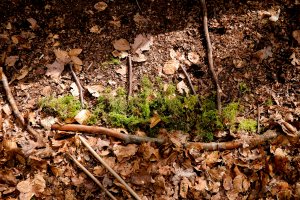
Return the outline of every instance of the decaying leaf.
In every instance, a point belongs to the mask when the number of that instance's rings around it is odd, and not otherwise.
[[[257,62],[260,62],[268,58],[268,57],[272,57],[272,54],[273,56],[271,49],[272,51],[272,47],[270,46],[266,47],[265,48],[258,51],[254,53],[254,57],[259,61]]]
[[[117,69],[116,72],[117,73],[121,75],[125,75],[127,72],[127,67],[124,65],[119,66],[122,68]]]
[[[197,64],[199,61],[199,55],[195,52],[189,52],[188,55],[188,60],[192,62],[193,64]]]
[[[279,8],[278,11],[271,16],[270,15],[269,20],[274,22],[278,21],[280,13],[281,10]]]
[[[55,60],[52,64],[48,64],[46,65],[47,67],[46,76],[50,76],[52,78],[57,80],[60,76],[64,69],[64,65],[66,65],[62,62],[57,61],[59,60]]]
[[[37,21],[33,18],[28,18],[27,21],[31,24],[30,28],[34,30],[38,28]]]
[[[55,49],[54,51],[56,58],[58,61],[64,63],[62,64],[66,64],[70,62],[71,60],[70,61],[70,57],[68,53],[69,52],[59,49]]]
[[[89,92],[92,96],[97,97],[99,97],[101,92],[103,92],[105,88],[101,85],[89,85],[85,87]]]
[[[300,30],[294,30],[292,33],[293,38],[297,41],[300,46]]]
[[[51,126],[57,122],[58,120],[59,119],[52,117],[54,116],[48,116],[50,117],[43,118],[41,121],[41,125],[47,130],[51,130]]]
[[[19,60],[19,56],[10,56],[6,58],[5,63],[6,66],[10,67],[14,66],[17,61]]]
[[[190,91],[188,87],[183,80],[181,81],[176,85],[177,89],[180,94],[185,94],[183,93],[188,94],[189,94]]]
[[[103,11],[109,6],[104,2],[99,2],[95,4],[94,7],[97,11]]]
[[[112,53],[113,56],[116,57],[123,59],[124,58],[128,57],[129,54],[125,51],[122,51],[114,50]]]
[[[177,60],[173,59],[168,61],[164,64],[163,68],[163,72],[168,75],[174,74],[179,67],[179,62]]]
[[[135,62],[145,62],[147,59],[145,55],[143,54],[134,54],[132,57],[132,61]]]
[[[86,123],[91,116],[91,112],[88,110],[84,109],[80,111],[74,118],[79,124],[86,124]]]
[[[71,61],[72,59],[73,64],[78,65],[83,65],[83,63],[81,59],[76,56],[71,56]]]
[[[184,177],[183,178],[180,183],[180,195],[182,198],[186,198],[187,196],[188,190],[191,184],[189,180],[187,179],[189,178]]]
[[[151,116],[150,123],[150,128],[152,128],[158,124],[161,120],[162,119],[158,116],[160,115],[155,114],[152,118]]]
[[[97,25],[96,25],[90,28],[90,30],[91,33],[97,33],[97,34],[101,33],[102,29]]]
[[[291,62],[292,65],[297,66],[295,65],[300,65],[300,60],[296,58],[295,53],[291,53],[293,54],[288,58],[292,59]]]
[[[125,39],[121,39],[113,41],[113,43],[112,43],[115,49],[121,51],[125,51],[130,50],[130,46],[129,42]]]
[[[148,20],[144,17],[138,13],[136,13],[133,18],[134,22],[138,25],[142,25],[148,22]]]
[[[68,53],[69,56],[78,56],[82,51],[82,49],[71,49]]]
[[[137,151],[138,150],[137,145],[133,144],[129,144],[126,146],[118,145],[114,145],[113,148],[114,153],[117,157],[118,160],[122,160],[122,159],[130,157],[134,155]]]
[[[134,44],[131,45],[132,49],[132,52],[135,53],[140,54],[144,51],[149,51],[151,46],[153,43],[153,37],[150,35],[144,36],[146,35],[140,34],[138,35],[137,35],[134,41]]]
[[[72,84],[71,82],[70,88],[71,86],[71,90],[70,91],[73,96],[79,96],[79,90],[76,83],[74,81]]]

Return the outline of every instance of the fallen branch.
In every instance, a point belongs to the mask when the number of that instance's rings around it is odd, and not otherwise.
[[[98,186],[110,197],[112,198],[110,199],[117,200],[104,186],[100,183],[98,179],[83,166],[75,157],[69,154],[68,155],[80,169],[84,171]]]
[[[128,55],[128,61],[129,65],[128,70],[128,96],[129,98],[132,94],[132,60],[131,55]]]
[[[215,142],[207,143],[195,142],[191,142],[185,146],[189,149],[193,148],[199,150],[206,150],[210,151],[221,150],[229,150],[238,148],[243,147],[253,148],[266,142],[276,137],[277,135],[275,131],[273,130],[269,130],[264,133],[265,134],[259,135],[258,135],[244,139],[240,139],[228,142],[223,142],[219,143]]]
[[[70,64],[70,70],[77,86],[79,91],[79,95],[82,109],[84,106],[83,93],[83,89],[78,78],[77,77],[75,72],[74,72],[72,64]]]
[[[222,110],[221,101],[221,95],[222,91],[221,88],[219,84],[217,75],[216,75],[213,63],[212,47],[209,34],[207,22],[207,9],[206,5],[205,0],[201,0],[202,7],[203,13],[203,22],[205,37],[206,37],[208,56],[208,62],[209,68],[212,74],[215,84],[217,88],[217,105],[219,114],[221,115]]]
[[[3,84],[3,86],[5,90],[7,99],[10,105],[15,116],[20,122],[23,127],[31,134],[34,136],[37,141],[38,145],[44,146],[45,144],[44,140],[39,133],[35,130],[28,124],[25,122],[24,118],[20,112],[15,101],[10,89],[9,86],[7,78],[3,71],[3,69],[4,68],[0,67],[0,77]]]
[[[133,135],[130,135],[124,134],[114,130],[102,127],[95,126],[91,126],[81,125],[71,124],[63,125],[53,124],[50,129],[64,131],[83,132],[94,134],[101,134],[117,138],[124,141],[126,143],[134,143],[151,142],[155,142],[160,144],[164,143],[164,140],[162,139],[146,137],[142,137]]]
[[[93,149],[88,143],[82,136],[79,136],[79,138],[81,141],[88,149],[96,158],[108,171],[112,173],[115,178],[121,183],[122,183],[132,196],[134,196],[137,200],[141,200],[141,199],[135,192],[120,176],[104,161]]]
[[[184,66],[180,65],[181,68],[185,75],[187,79],[191,89],[193,93],[193,95],[196,95],[196,92],[194,88],[191,80],[187,72],[188,71],[186,71]]]

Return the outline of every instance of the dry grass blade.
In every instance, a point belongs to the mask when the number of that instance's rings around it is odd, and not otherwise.
[[[110,197],[112,198],[110,199],[118,200],[106,189],[105,188],[94,175],[89,172],[75,157],[69,154],[67,155],[73,160],[75,164],[89,176],[101,189],[105,191],[106,194]]]
[[[79,137],[81,141],[88,149],[96,158],[102,164],[103,164],[106,169],[111,172],[116,179],[125,186],[125,188],[129,191],[131,195],[135,197],[135,199],[140,200],[142,199],[135,193],[135,192],[121,177],[106,163],[92,148],[85,139],[81,136],[79,136]]]

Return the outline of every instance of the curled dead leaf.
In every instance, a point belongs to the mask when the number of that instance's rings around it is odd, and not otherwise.
[[[85,110],[81,110],[74,118],[79,124],[86,124],[86,123],[91,116],[91,112],[89,110],[83,109]]]

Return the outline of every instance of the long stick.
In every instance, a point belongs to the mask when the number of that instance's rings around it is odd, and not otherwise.
[[[78,78],[77,77],[75,72],[74,72],[72,64],[70,64],[70,70],[77,86],[79,91],[79,95],[82,109],[84,106],[83,93],[83,89]]]
[[[132,59],[130,53],[128,56],[128,61],[129,65],[128,70],[128,96],[129,98],[132,94]]]
[[[37,139],[38,144],[43,146],[45,144],[43,139],[37,131],[32,128],[29,124],[26,124],[24,118],[20,112],[15,101],[10,89],[9,86],[7,78],[3,71],[3,69],[4,68],[0,67],[0,77],[3,84],[4,89],[5,89],[7,99],[10,105],[15,116],[20,122],[23,127],[31,134]]]
[[[99,162],[104,165],[104,167],[108,169],[118,181],[124,185],[126,189],[130,192],[132,196],[134,196],[137,200],[141,200],[141,199],[135,192],[121,177],[106,163],[93,149],[88,143],[82,136],[79,136],[79,137],[81,141],[88,149],[96,158]]]
[[[81,125],[71,124],[63,125],[53,124],[51,127],[51,129],[55,130],[68,131],[79,132],[83,132],[95,134],[103,134],[108,136],[117,138],[122,140],[126,143],[134,143],[151,142],[155,142],[161,144],[165,141],[162,139],[146,137],[141,137],[133,135],[130,135],[124,134],[114,130],[102,127],[95,126],[91,126]]]
[[[205,0],[200,0],[202,5],[203,15],[203,22],[205,37],[206,37],[208,56],[208,64],[214,80],[215,84],[217,88],[217,105],[219,114],[221,114],[222,110],[221,101],[221,95],[222,91],[218,81],[217,75],[216,75],[213,63],[212,47],[209,34],[207,22],[207,9],[206,5]]]
[[[101,189],[105,191],[106,194],[114,200],[117,200],[104,186],[100,183],[98,179],[85,168],[76,158],[69,154],[68,154],[70,158],[74,161],[75,164],[89,176]]]

